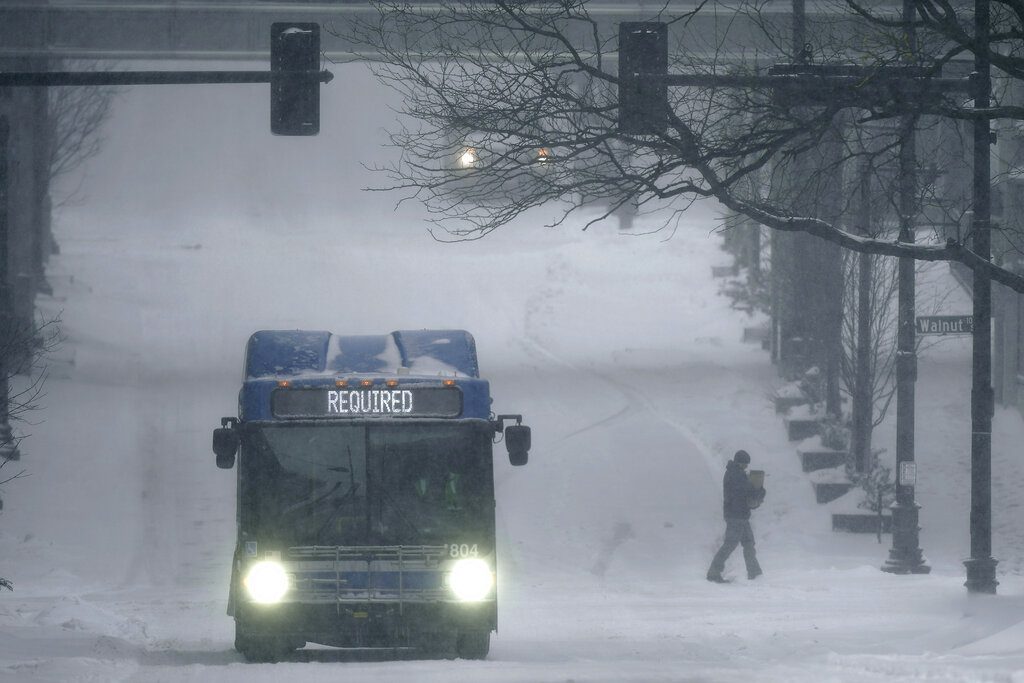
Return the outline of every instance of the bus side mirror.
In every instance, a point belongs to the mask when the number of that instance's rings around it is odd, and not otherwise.
[[[510,463],[514,466],[521,466],[527,464],[528,460],[528,452],[531,446],[531,434],[530,427],[521,425],[510,425],[504,429],[505,441],[509,456]]]
[[[239,439],[238,435],[234,429],[229,427],[222,427],[214,430],[213,435],[213,450],[216,456],[216,463],[219,468],[225,469],[229,469],[233,467],[235,459],[235,455],[239,447]]]

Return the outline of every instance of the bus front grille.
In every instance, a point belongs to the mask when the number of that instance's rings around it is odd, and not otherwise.
[[[445,583],[445,572],[441,565],[446,546],[300,546],[289,548],[287,553],[288,569],[293,581],[290,600],[303,603],[428,602],[444,602],[452,599]]]

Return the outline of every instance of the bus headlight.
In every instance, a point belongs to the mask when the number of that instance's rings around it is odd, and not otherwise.
[[[243,583],[253,601],[258,603],[269,604],[279,602],[287,591],[289,587],[289,580],[284,568],[278,561],[260,561],[251,566],[244,579]]]
[[[487,562],[481,559],[473,558],[457,560],[452,566],[448,575],[448,583],[457,600],[468,602],[484,600],[494,585],[494,578],[490,567]]]

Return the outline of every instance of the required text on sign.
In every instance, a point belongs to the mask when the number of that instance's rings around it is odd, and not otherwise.
[[[328,414],[377,414],[384,415],[409,413],[413,412],[413,391],[404,390],[337,391],[332,390],[326,392]]]

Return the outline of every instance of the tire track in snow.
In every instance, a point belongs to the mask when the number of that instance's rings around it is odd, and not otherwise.
[[[559,442],[564,441],[602,426],[607,426],[616,422],[630,414],[636,411],[632,405],[627,404],[620,410],[606,417],[591,423],[562,436]]]
[[[142,377],[140,385],[161,385],[166,395],[162,402],[148,404],[139,411],[140,439],[136,450],[141,466],[139,521],[134,544],[136,551],[124,581],[128,584],[149,584],[157,586],[199,587],[227,582],[225,569],[230,563],[230,539],[228,535],[233,519],[234,483],[222,482],[219,475],[232,476],[215,468],[212,457],[197,451],[194,435],[197,429],[202,429],[203,401],[194,406],[184,403],[196,384],[166,378]],[[223,495],[218,495],[215,489],[223,487]]]
[[[623,399],[625,404],[621,410],[578,429],[563,437],[562,441],[602,426],[607,426],[637,413],[637,405],[642,406],[647,413],[680,435],[695,448],[713,481],[718,479],[723,465],[711,448],[688,426],[674,418],[666,415],[657,408],[647,395],[608,375],[597,370],[581,368],[553,351],[542,342],[537,331],[538,323],[535,318],[538,312],[550,307],[551,300],[561,295],[563,291],[558,283],[568,266],[563,258],[557,258],[548,268],[548,276],[555,279],[555,284],[549,283],[527,299],[521,344],[527,353],[535,356],[539,355],[578,374],[596,378],[614,389]]]
[[[166,583],[166,572],[168,561],[165,539],[168,531],[165,498],[169,489],[156,445],[161,437],[157,428],[157,412],[151,402],[143,402],[136,417],[139,423],[139,434],[135,452],[140,468],[138,486],[138,521],[132,541],[134,552],[123,581],[126,586],[139,585],[162,585]],[[134,376],[137,389],[145,386],[140,365],[137,358]]]
[[[608,381],[591,371],[583,370],[548,349],[528,332],[520,339],[520,344],[526,353],[535,357],[540,356],[577,374],[585,374],[597,377],[603,381]],[[565,441],[572,437],[588,432],[596,428],[612,424],[636,412],[636,408],[629,402],[628,397],[623,396],[624,404],[620,409],[604,417],[600,418],[561,436],[559,442]]]
[[[622,410],[566,435],[564,439],[616,421],[618,419],[637,412],[636,405],[641,405],[647,413],[679,434],[694,447],[712,478],[717,478],[722,467],[721,461],[712,450],[693,430],[683,423],[661,412],[646,394],[604,373],[591,369],[582,368],[563,358],[546,347],[527,330],[522,342],[527,351],[532,351],[576,373],[595,377],[613,388],[624,398],[626,405]]]
[[[718,480],[722,466],[710,447],[701,440],[688,426],[662,413],[645,394],[608,375],[590,368],[582,368],[552,351],[532,335],[526,334],[522,339],[523,346],[530,355],[542,357],[577,374],[592,377],[614,390],[626,403],[624,408],[611,415],[596,421],[564,437],[561,442],[573,436],[635,416],[648,416],[684,439],[682,451],[686,452],[686,445],[697,453],[707,472],[707,482]],[[650,529],[639,529],[630,521],[619,519],[606,529],[588,569],[596,577],[603,578],[619,552],[628,542],[646,538],[647,548],[651,547]],[[643,519],[630,513],[626,513],[636,521]],[[668,546],[656,545],[652,547],[664,548]],[[683,460],[677,455],[676,460]]]

